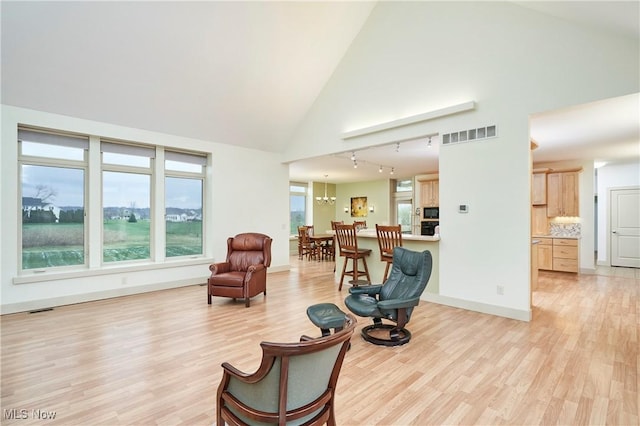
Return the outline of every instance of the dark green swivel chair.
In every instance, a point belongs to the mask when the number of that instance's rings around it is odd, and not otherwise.
[[[393,264],[391,273],[388,279],[382,285],[366,285],[349,288],[350,295],[346,297],[345,304],[350,311],[359,316],[373,318],[373,324],[363,328],[361,332],[363,338],[367,341],[378,345],[393,346],[402,345],[410,341],[411,333],[403,327],[409,322],[413,310],[419,303],[420,297],[427,285],[432,271],[432,257],[430,251],[417,252],[401,247],[395,247],[393,251]],[[396,324],[383,324],[382,319],[390,320]]]

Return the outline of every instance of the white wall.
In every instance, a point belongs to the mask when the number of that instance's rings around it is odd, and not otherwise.
[[[2,122],[0,220],[1,252],[1,295],[2,313],[14,312],[159,289],[206,282],[209,273],[208,265],[211,261],[225,259],[227,237],[243,232],[260,232],[270,235],[274,240],[272,251],[272,271],[289,269],[289,200],[288,167],[282,164],[278,155],[271,153],[119,126],[2,105]],[[22,276],[17,269],[20,247],[17,230],[20,226],[17,151],[17,127],[18,123],[48,128],[211,153],[212,165],[209,169],[212,185],[207,189],[205,212],[207,219],[205,257],[200,259],[159,263],[152,262],[129,267],[114,267],[106,271],[89,271],[34,277]],[[89,229],[95,235],[99,235],[99,229]],[[203,288],[203,304],[207,291]]]
[[[638,91],[638,41],[609,36],[505,2],[380,2],[375,9],[297,132],[285,156],[288,161],[382,144],[430,133],[443,133],[493,124],[498,125],[498,138],[441,148],[439,161],[441,225],[440,260],[440,291],[442,303],[526,320],[530,318],[529,282],[530,264],[530,162],[528,119],[530,114]],[[467,101],[476,101],[476,110],[348,140],[340,138],[343,132],[439,109]],[[470,205],[469,214],[457,214],[457,206],[463,203]],[[504,295],[497,295],[497,285],[504,286]]]
[[[640,186],[640,161],[635,163],[621,164],[612,164],[603,166],[597,169],[597,188],[598,202],[597,206],[598,214],[598,220],[597,227],[598,231],[597,246],[597,265],[610,265],[609,236],[609,216],[610,208],[609,191],[610,189],[636,186]]]

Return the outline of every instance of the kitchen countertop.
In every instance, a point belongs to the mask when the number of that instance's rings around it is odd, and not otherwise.
[[[407,234],[402,234],[402,239],[409,241],[421,241],[436,242],[441,240],[439,235],[430,236]],[[362,229],[356,233],[358,237],[373,238],[377,238],[377,234],[375,229]]]

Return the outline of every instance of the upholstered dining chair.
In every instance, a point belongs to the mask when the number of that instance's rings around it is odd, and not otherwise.
[[[335,425],[334,403],[336,386],[343,361],[356,324],[355,316],[345,313],[346,319],[344,328],[336,333],[315,339],[304,336],[299,343],[279,343],[261,342],[262,360],[256,372],[251,374],[244,373],[226,362],[222,364],[223,376],[217,391],[216,418],[218,426],[226,424],[237,425],[271,424],[278,425]]]
[[[367,341],[378,345],[395,346],[407,343],[411,338],[411,333],[403,327],[409,322],[414,308],[419,305],[420,296],[427,286],[432,270],[432,254],[427,250],[420,252],[412,251],[402,247],[395,247],[393,251],[393,264],[390,276],[383,284],[353,287],[349,289],[350,295],[346,297],[345,304],[350,311],[359,316],[373,318],[373,325],[366,326],[361,331],[362,338]],[[383,324],[382,319],[391,321],[396,324]]]
[[[218,296],[245,299],[245,306],[250,307],[250,298],[262,292],[266,296],[266,282],[267,270],[271,262],[271,250],[272,240],[268,235],[257,233],[243,233],[227,239],[227,252],[226,261],[210,265],[211,275],[208,280],[208,304],[211,304],[211,296]]]
[[[402,236],[401,225],[380,225],[376,224],[376,229],[377,237],[380,253],[380,260],[386,263],[382,282],[387,280],[388,273],[390,265],[393,263],[393,247],[402,246]]]

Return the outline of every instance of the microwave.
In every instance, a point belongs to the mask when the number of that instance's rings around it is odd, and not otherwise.
[[[423,210],[423,219],[438,219],[439,217],[439,207],[425,207]]]

